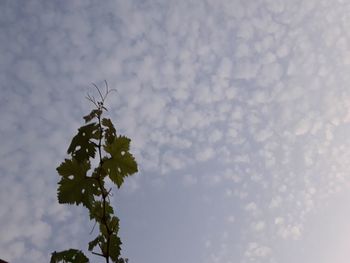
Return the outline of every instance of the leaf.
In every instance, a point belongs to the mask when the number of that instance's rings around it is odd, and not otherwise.
[[[109,252],[111,259],[115,262],[117,261],[120,256],[121,246],[122,243],[120,239],[116,234],[112,234],[110,237],[109,248]]]
[[[113,232],[117,233],[119,230],[119,219],[115,216],[113,216],[109,223],[109,227]]]
[[[87,115],[83,117],[86,123],[90,122],[93,119],[99,117],[97,116],[101,116],[102,112],[100,109],[95,109],[91,111],[90,114]]]
[[[124,180],[124,178],[137,172],[138,170],[137,163],[132,155],[129,151],[130,139],[124,136],[120,136],[115,138],[111,144],[104,145],[104,150],[112,156],[103,162],[103,167],[106,172],[109,176],[112,181],[120,188]]]
[[[99,235],[98,235],[95,239],[90,242],[89,242],[88,246],[88,250],[91,251],[99,244],[103,242],[104,240],[103,236]]]
[[[93,178],[85,176],[87,172],[90,168],[90,164],[87,160],[83,163],[79,163],[73,158],[72,160],[66,159],[57,169],[58,172],[62,177],[59,183],[58,192],[58,197],[59,203],[66,203],[71,204],[75,203],[77,205],[82,204],[90,209],[94,201],[94,195],[98,195],[99,193],[96,180]]]
[[[68,154],[71,154],[76,160],[80,162],[86,160],[87,160],[91,157],[93,158],[95,157],[96,149],[95,150],[96,144],[90,141],[92,139],[96,139],[98,131],[98,126],[96,123],[92,123],[81,127],[78,130],[78,135],[74,136],[68,149]]]
[[[51,258],[50,263],[66,262],[75,263],[88,263],[89,261],[82,251],[74,249],[71,249],[60,252],[53,252]]]
[[[98,222],[101,222],[103,217],[104,211],[105,208],[105,215],[106,219],[109,219],[114,212],[112,206],[107,202],[105,203],[105,207],[103,210],[103,204],[101,201],[97,201],[93,203],[93,205],[90,210],[90,219],[94,219]]]
[[[102,125],[106,127],[105,133],[105,137],[107,141],[108,144],[111,144],[116,136],[116,130],[113,124],[110,119],[106,118],[103,118],[102,121]]]
[[[105,237],[109,236],[108,235],[107,227],[103,224],[100,224],[100,230],[101,234]],[[102,244],[103,245],[104,245],[103,241]]]

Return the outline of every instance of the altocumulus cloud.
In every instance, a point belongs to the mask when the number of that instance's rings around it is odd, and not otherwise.
[[[307,262],[320,262],[324,259],[312,255],[321,248],[335,249],[327,244],[301,249],[314,241],[311,237],[305,237],[311,222],[327,203],[348,190],[350,98],[349,6],[345,1],[313,0],[181,1],[59,1],[4,1],[0,3],[0,74],[1,86],[0,109],[0,132],[2,140],[0,166],[1,179],[0,192],[0,257],[12,262],[47,262],[50,252],[69,247],[85,248],[84,238],[88,237],[86,211],[58,205],[55,196],[57,179],[54,169],[64,157],[70,137],[81,124],[81,116],[89,111],[89,106],[83,98],[91,81],[101,85],[105,78],[119,93],[109,98],[109,115],[117,122],[119,130],[132,138],[132,147],[140,166],[140,174],[128,180],[125,189],[116,195],[115,204],[121,207],[122,231],[126,254],[132,261],[176,263],[180,254],[184,262]],[[332,260],[336,263],[347,262],[339,257]]]

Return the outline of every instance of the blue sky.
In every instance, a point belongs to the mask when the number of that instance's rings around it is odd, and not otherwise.
[[[104,80],[119,91],[108,98],[109,115],[119,132],[132,138],[132,149],[141,171],[127,180],[123,189],[115,191],[112,202],[121,220],[122,254],[132,262],[155,263],[289,263],[296,262],[319,263],[347,263],[350,256],[350,193],[349,189],[350,131],[350,5],[344,0],[273,0],[85,1],[0,1],[0,134],[2,138],[0,152],[0,257],[11,262],[48,262],[51,251],[74,247],[86,250],[93,223],[88,221],[86,211],[82,208],[59,205],[56,199],[57,175],[55,169],[64,158],[70,140],[92,106],[84,97],[93,91],[92,82],[102,86]]]

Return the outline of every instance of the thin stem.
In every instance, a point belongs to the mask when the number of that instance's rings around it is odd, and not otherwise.
[[[101,256],[102,257],[106,257],[104,255],[93,251],[91,253],[95,255]]]
[[[97,90],[100,96],[102,104],[104,101],[104,97],[103,97],[101,92],[97,85],[94,83],[91,84],[97,89]]]
[[[106,259],[106,263],[109,263],[109,256],[110,236],[112,232],[110,229],[109,229],[106,216],[106,205],[107,201],[106,198],[108,197],[108,193],[100,180],[104,180],[101,177],[101,171],[103,163],[102,154],[101,149],[102,145],[103,131],[101,123],[101,115],[98,115],[98,123],[100,132],[100,136],[98,146],[99,160],[100,158],[99,169],[98,178],[97,180],[100,188],[102,192],[102,199],[103,211],[102,222],[105,226],[107,230],[107,248],[106,253],[104,256]]]

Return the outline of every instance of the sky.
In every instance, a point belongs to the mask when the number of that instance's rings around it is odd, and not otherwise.
[[[119,92],[110,95],[107,100],[108,116],[115,124],[119,133],[132,138],[131,150],[139,164],[139,173],[128,178],[120,190],[114,189],[112,203],[121,221],[122,255],[132,263],[348,263],[350,256],[350,40],[350,3],[344,0],[200,0],[61,1],[2,0],[0,4],[0,179],[0,258],[14,263],[48,262],[52,252],[72,248],[82,249],[95,262],[102,262],[87,251],[87,242],[95,238],[90,232],[93,227],[85,208],[57,204],[57,166],[64,160],[71,139],[93,106],[85,98],[87,93],[97,96],[91,82],[103,88],[104,80]]]

